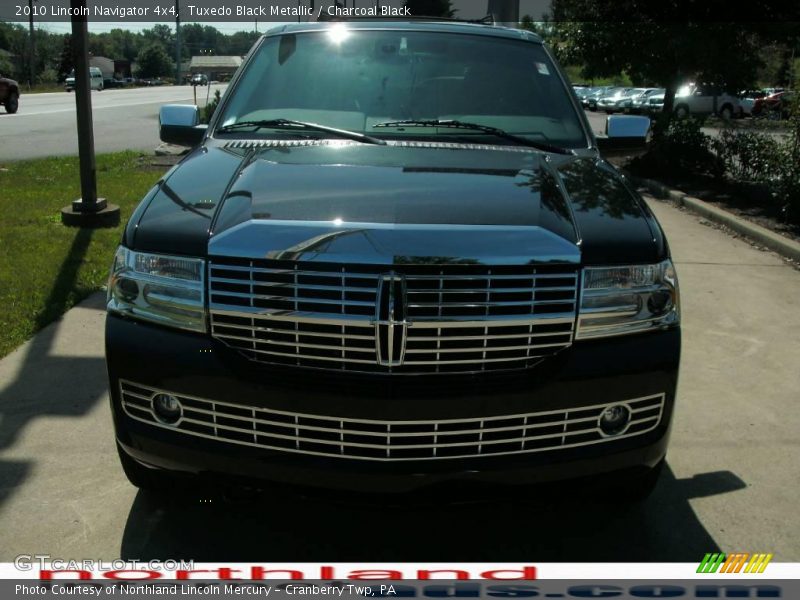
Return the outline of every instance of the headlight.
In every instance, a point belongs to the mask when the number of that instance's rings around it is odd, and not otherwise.
[[[179,328],[206,332],[204,297],[204,261],[200,259],[169,256],[135,252],[119,246],[114,259],[108,284],[107,307],[109,311]]]
[[[576,338],[581,339],[624,334],[668,327],[679,324],[680,316],[678,283],[674,267],[669,259],[656,265],[638,265],[584,269],[582,297]]]

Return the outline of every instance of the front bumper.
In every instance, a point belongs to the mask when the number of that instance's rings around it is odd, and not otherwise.
[[[106,327],[106,347],[111,394],[111,405],[118,441],[122,450],[138,461],[151,466],[221,479],[278,481],[298,485],[369,491],[406,491],[433,484],[456,482],[524,484],[561,480],[631,469],[645,470],[657,464],[665,455],[673,411],[680,349],[680,330],[581,342],[529,370],[482,375],[410,376],[370,376],[268,367],[251,363],[234,351],[207,336],[172,330],[108,315]],[[557,448],[541,447],[527,451],[454,458],[385,460],[332,456],[339,445],[328,445],[334,452],[302,452],[191,434],[133,416],[144,414],[122,408],[120,381],[133,382],[141,390],[158,390],[204,401],[206,407],[216,402],[254,409],[253,413],[319,415],[320,421],[305,421],[327,429],[332,416],[344,423],[361,422],[428,423],[458,419],[502,424],[496,417],[561,413],[583,416],[581,409],[646,397],[659,398],[659,417],[642,434]]]

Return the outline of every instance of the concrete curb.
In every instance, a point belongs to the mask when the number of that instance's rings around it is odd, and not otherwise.
[[[699,215],[713,222],[723,225],[740,234],[745,236],[793,261],[800,262],[800,243],[780,235],[768,229],[739,217],[699,199],[690,196],[683,192],[672,189],[657,181],[641,177],[629,176],[630,180],[635,184],[645,188],[654,196],[661,199],[669,199]]]

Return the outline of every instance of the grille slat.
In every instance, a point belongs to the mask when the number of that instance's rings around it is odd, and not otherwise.
[[[576,409],[543,411],[531,413],[442,420],[409,420],[385,421],[290,412],[210,400],[152,388],[120,380],[120,390],[123,409],[131,418],[179,433],[240,445],[304,454],[360,460],[383,461],[436,460],[540,452],[608,442],[647,433],[657,427],[663,415],[665,396],[660,394],[623,401],[631,411],[632,419],[627,430],[613,437],[604,436],[598,427],[599,415],[612,403],[587,406]],[[183,415],[175,425],[167,425],[155,419],[150,402],[142,402],[158,393],[168,393],[177,397],[183,406]]]
[[[356,265],[332,263],[307,263],[264,259],[254,260],[215,256],[209,263],[211,323],[214,337],[243,353],[249,359],[260,362],[338,370],[404,374],[462,372],[525,368],[571,345],[576,312],[578,268],[571,265],[496,265],[489,267],[474,265]],[[377,318],[387,293],[379,290],[389,281],[402,281],[402,296],[397,296],[388,328],[386,317]],[[390,351],[386,343],[393,344],[395,360],[379,359]]]

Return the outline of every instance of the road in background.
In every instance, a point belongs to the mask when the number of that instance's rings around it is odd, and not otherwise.
[[[97,154],[130,149],[152,151],[158,144],[158,109],[160,105],[170,103],[194,103],[193,88],[189,86],[160,86],[124,89],[115,89],[92,92],[95,147]],[[78,154],[75,97],[72,92],[21,95],[19,112],[11,116],[0,109],[0,160],[16,160],[50,156],[73,155]],[[205,106],[208,87],[197,87],[197,105]],[[215,90],[224,91],[228,84],[212,85],[207,98],[212,98]]]

